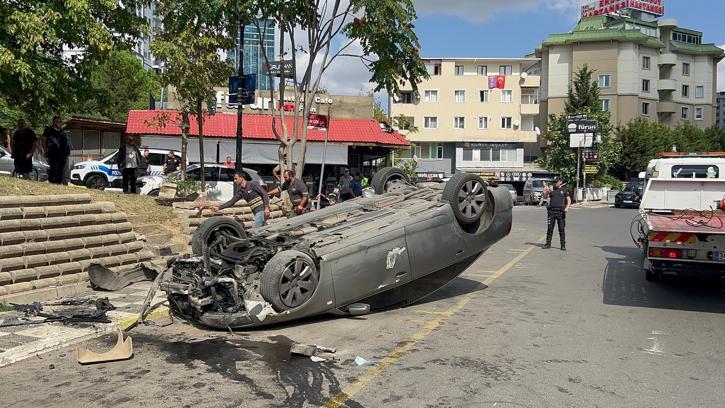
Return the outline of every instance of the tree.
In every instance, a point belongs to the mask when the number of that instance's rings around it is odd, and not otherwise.
[[[249,10],[254,11],[244,20],[256,25],[260,39],[263,34],[259,21],[273,20],[279,29],[279,60],[292,59],[292,72],[288,74],[282,73],[278,86],[278,99],[284,102],[288,84],[295,101],[300,101],[302,107],[290,113],[281,108],[273,112],[272,129],[280,143],[279,161],[287,154],[287,168],[292,168],[292,163],[296,160],[296,175],[301,178],[304,167],[307,137],[308,117],[325,72],[338,58],[347,57],[357,58],[369,68],[376,91],[384,89],[390,94],[399,94],[401,82],[410,84],[417,94],[417,85],[427,74],[419,54],[418,39],[413,30],[416,14],[411,0],[255,0],[250,2]],[[300,143],[300,156],[294,161],[294,147]],[[338,49],[333,49],[333,43],[342,39],[342,44]],[[270,90],[270,96],[274,100],[274,90]],[[287,123],[287,117],[291,118],[291,127]],[[264,54],[265,62],[269,63],[268,56]]]
[[[595,120],[598,125],[598,134],[601,139],[598,149],[599,160],[597,176],[604,176],[611,165],[618,161],[619,150],[616,142],[611,140],[612,126],[609,112],[602,111],[598,85],[593,79],[593,72],[585,64],[577,72],[573,83],[569,90],[568,97],[563,114],[549,116],[548,129],[544,136],[547,146],[539,163],[544,166],[550,171],[560,173],[569,180],[576,179],[577,167],[577,154],[574,148],[569,147],[569,135],[567,129],[567,116],[585,114],[591,120]]]
[[[157,58],[164,62],[166,70],[161,77],[164,84],[173,86],[180,102],[180,109],[182,136],[182,174],[186,173],[185,168],[190,120],[190,115],[197,119],[200,162],[200,189],[205,191],[203,125],[205,108],[208,101],[215,98],[214,86],[222,85],[233,72],[233,67],[229,61],[222,60],[220,52],[230,49],[235,45],[229,34],[232,27],[229,23],[231,19],[229,5],[225,0],[167,0],[160,3],[158,11],[163,17],[163,29],[151,44],[152,51]]]
[[[611,170],[612,173],[621,179],[628,179],[631,171],[643,171],[646,167],[649,161],[655,158],[658,152],[670,151],[673,145],[673,137],[671,129],[667,126],[663,124],[652,122],[644,118],[638,118],[631,121],[624,126],[617,127],[616,132],[620,150],[619,160],[614,165]]]
[[[677,151],[682,152],[697,152],[718,151],[724,147],[721,143],[724,134],[719,129],[713,128],[704,131],[696,127],[687,121],[673,130],[673,143]]]
[[[129,49],[144,27],[144,20],[133,13],[140,0],[101,1],[87,0],[62,1],[26,0],[0,2],[0,103],[0,119],[4,122],[11,121],[20,112],[32,122],[39,123],[60,112],[65,112],[78,100],[82,100],[91,88],[89,78],[90,69],[105,58],[111,49]]]
[[[79,102],[77,106],[73,108],[75,113],[94,116],[117,121],[126,121],[130,109],[147,109],[150,94],[157,95],[159,88],[159,80],[153,71],[145,71],[140,60],[128,52],[120,51],[112,51],[101,64],[91,69],[90,78],[92,89],[88,98]]]

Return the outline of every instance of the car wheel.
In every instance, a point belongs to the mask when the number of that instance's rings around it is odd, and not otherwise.
[[[86,178],[85,184],[87,188],[103,190],[107,187],[108,183],[105,177],[101,175],[97,174],[92,174]]]
[[[390,182],[400,181],[408,183],[410,182],[409,178],[402,169],[394,167],[386,167],[375,173],[370,184],[374,189],[377,194],[382,194],[391,191],[395,184]]]
[[[271,258],[265,267],[261,276],[260,289],[262,297],[267,301],[272,304],[275,310],[282,311],[293,309],[302,306],[312,297],[319,281],[319,273],[312,258],[302,252],[294,250],[286,250],[278,253]]]
[[[203,256],[205,247],[210,257],[214,258],[234,240],[246,238],[246,233],[240,223],[233,219],[228,217],[212,217],[202,222],[192,235],[192,254],[196,256]]]
[[[615,201],[614,207],[617,208],[621,208],[621,204],[620,204],[616,202]]]
[[[487,203],[487,191],[483,180],[479,177],[473,174],[465,173],[457,173],[445,185],[442,195],[442,200],[449,202],[456,218],[462,224],[472,224],[479,220],[485,211]]]
[[[148,196],[158,197],[160,193],[160,189],[152,189],[148,194]]]

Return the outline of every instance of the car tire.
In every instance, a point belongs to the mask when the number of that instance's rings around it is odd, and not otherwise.
[[[319,282],[319,273],[312,258],[303,252],[292,250],[285,250],[274,255],[267,263],[261,275],[260,290],[262,297],[271,304],[276,311],[280,312],[297,308],[305,304],[313,295]]]
[[[615,201],[614,207],[617,208],[621,208],[621,204],[620,204],[616,202]]]
[[[104,190],[108,185],[107,179],[103,175],[95,174],[90,174],[85,180],[85,184],[87,188],[92,189]]]
[[[450,204],[454,214],[459,223],[466,225],[476,223],[485,212],[487,204],[487,191],[485,182],[477,175],[466,173],[459,173],[452,176],[445,186],[442,195],[442,200],[446,201]]]
[[[152,189],[148,194],[148,196],[157,197],[158,197],[160,193],[160,189]]]
[[[390,186],[388,183],[395,180],[401,180],[410,183],[410,180],[408,176],[402,169],[394,167],[386,167],[376,172],[372,179],[370,184],[378,195],[388,192]]]
[[[234,238],[243,239],[247,236],[242,225],[232,218],[220,216],[210,218],[202,222],[194,232],[192,236],[192,254],[196,256],[202,256],[204,253],[204,249],[218,239],[220,234],[226,234]],[[213,257],[218,249],[210,250],[209,255]]]

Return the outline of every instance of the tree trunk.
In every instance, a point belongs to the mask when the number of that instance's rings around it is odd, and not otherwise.
[[[199,145],[200,165],[200,192],[205,192],[205,179],[204,156],[204,150],[203,127],[203,99],[197,99],[196,107],[197,115],[196,114],[199,133],[198,136]]]
[[[188,137],[190,125],[189,118],[189,114],[187,110],[183,110],[181,113],[181,129],[182,133],[181,150],[181,179],[186,181],[186,173],[187,153]]]

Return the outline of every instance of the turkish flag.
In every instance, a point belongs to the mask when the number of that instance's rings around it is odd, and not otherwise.
[[[503,75],[498,75],[496,78],[496,88],[500,89],[504,89],[505,87],[505,76]]]

